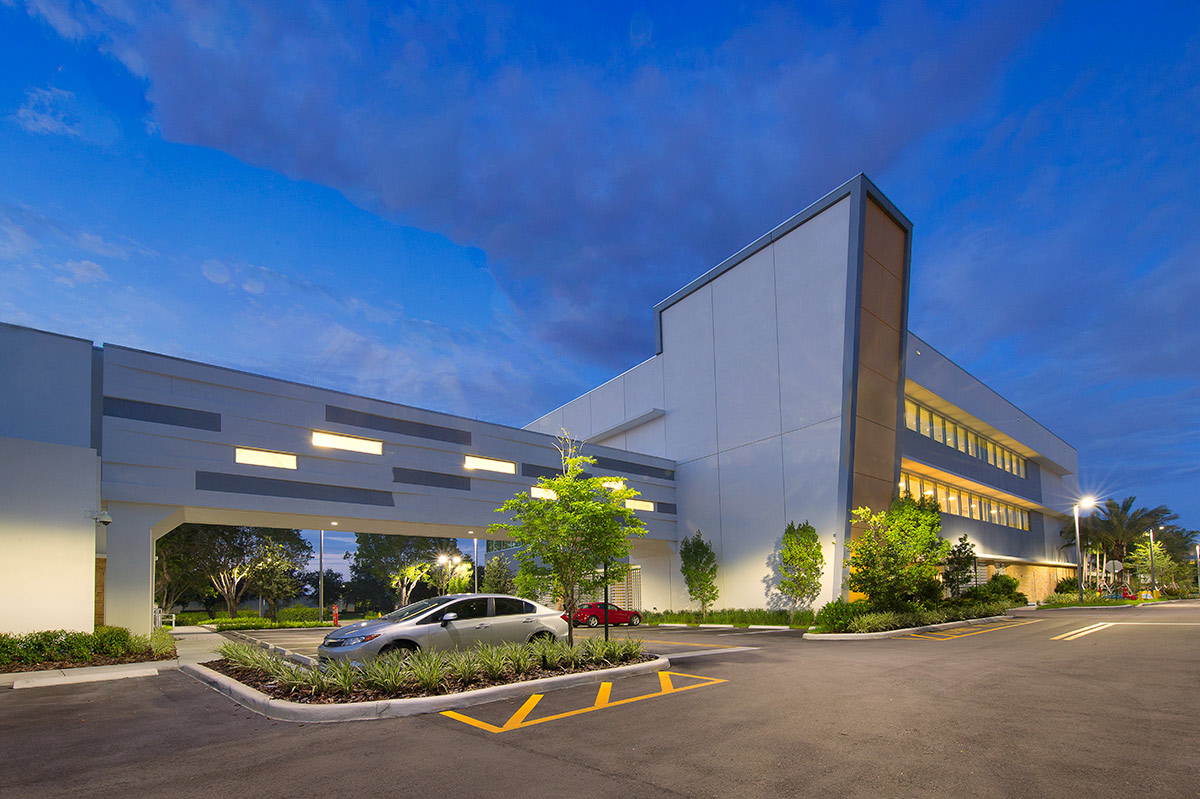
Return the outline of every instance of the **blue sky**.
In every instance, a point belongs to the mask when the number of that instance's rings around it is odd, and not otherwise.
[[[915,223],[910,328],[1078,448],[1086,489],[1177,509],[1187,527],[1200,527],[1200,329],[1193,310],[1200,302],[1200,5],[1191,2],[1073,3],[690,4],[685,15],[677,4],[293,3],[0,1],[0,319],[510,424],[521,425],[653,354],[652,304],[858,172],[866,172]]]

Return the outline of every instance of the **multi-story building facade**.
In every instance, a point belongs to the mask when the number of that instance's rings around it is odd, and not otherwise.
[[[1077,491],[1075,450],[907,330],[911,223],[861,174],[655,306],[657,353],[633,369],[518,429],[125,348],[0,324],[0,365],[11,378],[0,393],[0,630],[89,627],[96,619],[145,631],[151,619],[154,541],[184,521],[485,539],[497,505],[558,466],[554,437],[565,430],[597,459],[596,472],[620,476],[643,495],[636,509],[649,529],[632,551],[635,576],[623,589],[645,609],[687,606],[677,555],[679,538],[699,529],[717,548],[722,606],[762,607],[772,602],[773,558],[787,521],[810,521],[822,536],[827,566],[819,603],[844,594],[844,552],[856,506],[883,510],[900,489],[938,497],[946,538],[967,534],[981,557],[980,579],[1000,568],[1017,577],[1031,598],[1043,595],[1072,568],[1059,551],[1060,532]],[[36,595],[39,612],[24,612]]]

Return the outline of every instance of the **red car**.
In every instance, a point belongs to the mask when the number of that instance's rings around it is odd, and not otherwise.
[[[576,611],[574,619],[575,626],[582,624],[590,627],[594,627],[604,624],[606,614],[609,625],[627,624],[631,626],[640,625],[642,620],[640,614],[635,611],[624,610],[610,603],[596,602],[581,605]],[[567,616],[564,612],[562,618],[567,621]]]

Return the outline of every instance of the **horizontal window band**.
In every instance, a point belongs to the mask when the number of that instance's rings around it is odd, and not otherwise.
[[[390,507],[394,507],[394,499],[391,492],[352,487],[310,483],[280,479],[200,471],[195,472],[196,490],[256,495]]]
[[[640,464],[632,462],[593,455],[596,468],[603,470],[608,470],[666,480],[675,480],[674,470]]]
[[[657,506],[658,512],[665,514],[670,514],[674,515],[677,514],[677,507],[676,503],[657,502]]]
[[[521,463],[521,475],[524,477],[538,478],[543,477],[548,479],[562,476],[563,472],[561,468],[556,468],[546,467],[534,464]],[[579,477],[586,479],[593,476],[590,472],[582,472]]]
[[[103,400],[103,415],[116,418],[121,418],[215,432],[221,432],[221,414],[174,406],[164,405],[106,396]]]
[[[458,444],[470,445],[472,438],[469,431],[392,418],[326,404],[326,421],[357,427]]]
[[[471,477],[397,467],[393,467],[393,481],[397,483],[471,491]]]

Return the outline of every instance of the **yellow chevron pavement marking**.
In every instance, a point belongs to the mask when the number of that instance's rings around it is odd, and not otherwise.
[[[456,711],[443,711],[441,715],[457,720],[482,730],[497,734],[556,720],[653,698],[723,683],[727,680],[660,670],[658,674],[661,689],[657,692],[611,702],[612,682],[601,682],[595,701],[591,706],[531,720],[527,718],[545,695],[533,694],[523,704],[503,725],[497,726],[465,715]],[[672,677],[679,677],[704,681],[678,687],[673,684]]]

